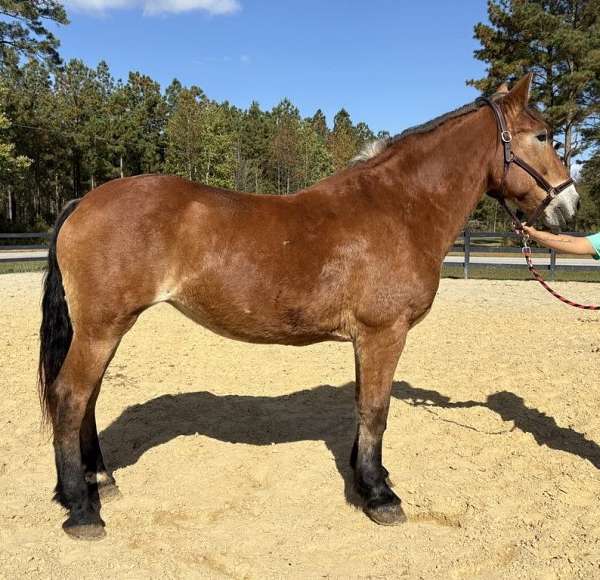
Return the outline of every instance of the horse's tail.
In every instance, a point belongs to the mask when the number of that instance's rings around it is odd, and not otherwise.
[[[62,278],[56,255],[56,245],[60,229],[68,217],[72,214],[80,200],[69,201],[57,219],[48,252],[48,262],[43,284],[42,311],[42,321],[40,331],[40,351],[38,373],[38,389],[44,422],[54,418],[54,384],[66,357],[71,343],[73,331],[65,296]]]

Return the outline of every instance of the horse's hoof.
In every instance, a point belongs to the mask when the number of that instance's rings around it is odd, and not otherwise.
[[[88,541],[98,541],[104,538],[106,534],[102,520],[98,523],[83,524],[79,523],[73,523],[70,518],[62,525],[63,529],[68,536],[74,539]]]
[[[407,522],[407,517],[403,510],[399,501],[395,502],[378,505],[371,505],[367,504],[364,509],[369,518],[378,524],[388,526],[399,525]]]
[[[118,500],[122,498],[122,494],[116,484],[104,484],[98,486],[98,494],[100,499],[102,503],[107,503]]]

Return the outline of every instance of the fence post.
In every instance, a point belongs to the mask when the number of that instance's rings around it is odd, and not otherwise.
[[[464,271],[464,278],[466,281],[469,277],[470,248],[470,230],[465,229],[464,234],[464,261],[463,265]]]
[[[550,264],[549,268],[551,276],[550,276],[552,281],[556,280],[555,279],[556,267],[556,259],[557,253],[554,249],[550,249]]]

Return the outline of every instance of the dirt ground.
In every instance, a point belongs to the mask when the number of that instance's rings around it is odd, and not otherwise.
[[[401,527],[377,527],[354,504],[348,459],[355,428],[353,404],[353,361],[351,345],[329,343],[303,348],[249,345],[225,340],[198,327],[165,304],[148,311],[125,338],[109,370],[98,405],[98,420],[107,463],[113,468],[123,497],[102,507],[108,536],[96,544],[71,540],[62,532],[63,510],[49,500],[55,477],[50,438],[40,431],[35,379],[39,317],[40,274],[0,275],[0,578],[399,578],[600,578],[600,314],[572,310],[553,299],[534,283],[444,280],[431,315],[412,332],[397,372],[383,457],[410,521]],[[565,283],[556,286],[576,298],[600,302],[600,285]]]

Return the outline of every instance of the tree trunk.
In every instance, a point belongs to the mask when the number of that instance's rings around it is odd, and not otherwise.
[[[567,123],[565,130],[564,156],[564,162],[570,173],[571,168],[572,154],[573,149],[572,145],[573,135],[573,125],[570,119]]]
[[[60,206],[59,187],[58,186],[58,174],[59,173],[55,172],[55,207],[56,211],[55,212],[55,216],[58,216],[60,212],[61,207]]]
[[[13,213],[12,194],[12,190],[10,186],[8,187],[7,196],[7,219],[11,224],[13,221]]]
[[[73,162],[73,193],[75,198],[79,198],[81,193],[81,165],[79,153],[78,151],[74,151]]]

